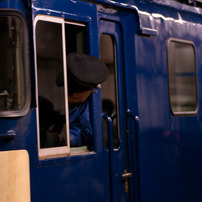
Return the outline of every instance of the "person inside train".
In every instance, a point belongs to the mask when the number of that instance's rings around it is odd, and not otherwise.
[[[70,141],[71,147],[74,147],[90,145],[92,140],[93,134],[92,127],[90,122],[88,97],[97,86],[106,80],[109,74],[108,69],[104,63],[99,59],[95,57],[86,54],[78,53],[70,53],[67,57],[67,64],[68,86],[68,93],[69,115]],[[60,71],[56,79],[56,85],[60,87],[64,85],[64,80],[63,71]],[[66,137],[61,134],[63,130],[60,131],[60,137]]]

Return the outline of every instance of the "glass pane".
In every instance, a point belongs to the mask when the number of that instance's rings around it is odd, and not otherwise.
[[[169,64],[169,79],[170,95],[170,99],[171,105],[173,112],[192,112],[196,110],[197,106],[197,95],[196,78],[195,55],[194,48],[192,44],[185,43],[181,42],[171,41],[169,44],[168,54]]]
[[[23,44],[23,25],[20,19],[16,17],[0,17],[0,62],[0,111],[5,111],[20,110],[24,107],[25,103],[25,90],[24,69],[24,60],[23,55],[24,57]]]
[[[36,38],[37,60],[38,86],[39,104],[39,114],[40,136],[40,148],[46,148],[62,146],[67,146],[67,139],[65,111],[65,102],[64,87],[59,87],[56,85],[56,81],[58,73],[63,70],[63,62],[62,39],[62,24],[42,21],[38,21],[36,28]]]
[[[65,25],[66,39],[66,53],[68,54],[72,52],[86,53],[85,52],[85,42],[84,44],[85,38],[85,26],[80,26],[72,24],[67,24]]]
[[[71,103],[69,100],[69,115],[70,141],[71,153],[77,154],[81,152],[89,150],[93,150],[93,135],[92,128],[90,120],[89,103],[85,101],[86,102],[80,103]],[[86,53],[86,48],[85,44],[86,40],[85,37],[86,28],[83,24],[75,23],[76,24],[70,23],[66,23],[65,25],[66,47],[66,52],[67,56],[68,54],[73,52],[82,53]],[[71,74],[67,74],[68,80],[68,94],[69,96],[78,91],[75,91],[75,87],[73,84]]]
[[[116,82],[115,53],[115,48],[114,46],[115,42],[113,38],[109,35],[105,34],[102,34],[100,40],[100,58],[107,66],[109,70],[109,76],[107,80],[102,84],[102,89],[101,93],[102,97],[102,109],[104,113],[105,113],[112,118],[113,124],[113,144],[114,148],[118,148],[119,144],[118,124],[117,109],[117,103],[116,86]],[[104,142],[107,149],[108,147],[108,137],[106,123],[107,122],[103,121],[103,134]]]

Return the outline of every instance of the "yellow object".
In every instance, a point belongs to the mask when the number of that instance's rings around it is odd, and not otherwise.
[[[0,202],[30,202],[30,177],[29,160],[29,156],[27,151],[25,150],[16,150],[12,151],[6,151],[0,152]]]

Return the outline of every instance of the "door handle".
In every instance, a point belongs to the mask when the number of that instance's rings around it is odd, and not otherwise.
[[[122,174],[123,179],[124,178],[128,178],[132,177],[132,173],[130,171],[128,174],[127,170],[124,170],[124,174]]]
[[[14,138],[16,135],[15,131],[11,130],[10,131],[2,132],[0,132],[0,138]]]
[[[130,192],[129,191],[129,184],[128,180],[131,176],[132,178],[132,173],[131,172],[127,172],[127,170],[124,170],[124,173],[122,174],[122,178],[124,178],[124,188],[126,193]]]

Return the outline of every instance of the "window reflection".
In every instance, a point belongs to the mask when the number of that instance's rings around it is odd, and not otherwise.
[[[168,45],[168,51],[169,73],[169,79],[170,97],[170,101],[172,110],[174,113],[193,112],[196,110],[197,106],[197,95],[196,76],[195,53],[194,48],[192,44],[178,41],[173,41],[171,40]]]

